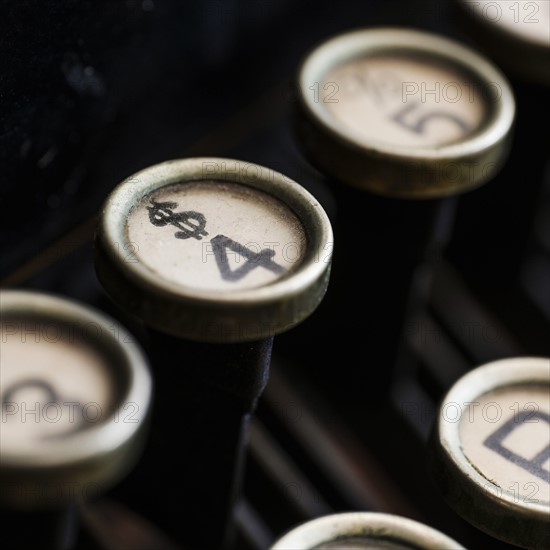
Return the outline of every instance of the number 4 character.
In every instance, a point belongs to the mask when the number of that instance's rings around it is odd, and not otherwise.
[[[281,266],[273,261],[272,259],[275,254],[274,250],[267,248],[262,250],[258,253],[235,241],[223,235],[218,235],[211,240],[214,255],[218,268],[223,279],[227,281],[238,281],[244,277],[251,271],[258,267],[262,267],[276,274],[281,274],[286,270]],[[234,252],[247,259],[245,264],[234,270],[230,268],[228,259],[227,250]]]

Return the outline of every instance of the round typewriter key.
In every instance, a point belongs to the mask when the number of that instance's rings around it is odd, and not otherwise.
[[[519,357],[492,362],[475,369],[460,379],[443,399],[433,439],[433,464],[434,476],[446,499],[457,512],[476,527],[497,538],[524,548],[540,549],[550,546],[550,358]]]
[[[339,180],[384,196],[411,198],[438,197],[465,191],[486,182],[499,170],[506,156],[514,113],[514,99],[506,79],[494,66],[469,48],[441,36],[419,31],[393,28],[381,28],[355,31],[335,37],[316,48],[304,61],[299,74],[299,92],[301,119],[297,125],[307,154],[321,169]]]
[[[348,380],[342,400],[354,407],[359,403],[375,407],[391,388],[407,317],[426,303],[433,263],[438,260],[450,237],[458,195],[481,185],[499,170],[507,153],[515,107],[512,93],[504,76],[496,68],[469,48],[443,37],[422,31],[393,28],[372,28],[341,34],[319,45],[304,59],[297,77],[299,99],[294,118],[296,135],[306,157],[328,176],[338,205],[334,231],[338,243],[331,287],[320,330],[326,330],[326,338],[345,339],[353,344],[339,351],[355,383]],[[339,314],[340,305],[350,303],[360,312],[360,323],[343,319]],[[328,372],[328,385],[333,393],[339,391]],[[312,334],[312,343],[319,340],[319,334]],[[369,384],[364,383],[367,368]],[[308,353],[317,346],[307,346]]]
[[[547,67],[550,54],[550,4],[548,0],[524,2],[494,1],[481,0],[474,2],[466,0],[456,0],[456,4],[468,25],[468,30],[491,56],[504,67],[514,73],[533,82],[550,85],[550,72]]]
[[[163,163],[139,172],[121,184],[110,196],[104,208],[99,227],[97,243],[97,270],[104,287],[119,304],[158,330],[195,341],[222,342],[252,341],[284,331],[299,323],[317,307],[327,287],[332,239],[330,226],[325,213],[315,199],[300,186],[283,175],[263,166],[229,159],[209,158],[192,158]]]
[[[151,382],[145,358],[126,332],[111,319],[87,307],[69,300],[37,292],[9,290],[0,292],[1,341],[0,398],[2,425],[0,432],[0,454],[2,465],[0,473],[0,503],[6,524],[3,530],[3,540],[11,539],[15,547],[32,542],[26,538],[31,535],[54,547],[63,546],[60,540],[48,540],[49,535],[40,530],[31,532],[22,526],[31,516],[34,523],[45,524],[45,530],[57,528],[55,519],[70,517],[66,512],[75,502],[94,497],[109,488],[131,469],[141,449],[151,393]],[[51,533],[52,538],[65,535]]]
[[[113,300],[147,324],[156,374],[157,399],[152,421],[165,429],[152,434],[151,446],[143,461],[156,476],[145,481],[159,497],[147,514],[174,537],[181,535],[181,503],[169,495],[169,488],[176,484],[178,495],[186,495],[185,516],[193,534],[185,536],[186,548],[223,547],[231,538],[233,503],[239,489],[248,422],[268,378],[273,335],[289,330],[311,314],[322,299],[328,284],[333,233],[326,214],[316,200],[298,184],[269,168],[237,160],[218,158],[193,158],[162,163],[148,168],[127,179],[112,192],[103,209],[96,240],[96,265],[98,276]],[[173,452],[172,434],[176,426],[186,441],[183,455]]]
[[[404,517],[389,514],[366,512],[352,512],[335,514],[315,519],[298,526],[282,537],[272,546],[270,550],[319,550],[340,549],[359,550],[363,549],[378,550],[464,550],[463,546],[440,532],[428,526]]]

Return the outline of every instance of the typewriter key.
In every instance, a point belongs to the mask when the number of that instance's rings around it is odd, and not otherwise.
[[[505,77],[489,62],[467,47],[438,35],[412,30],[383,28],[357,31],[335,37],[319,46],[304,61],[299,74],[299,96],[302,115],[298,127],[306,153],[325,172],[339,180],[383,196],[409,198],[439,197],[468,190],[489,180],[500,168],[506,157],[514,114],[514,98]]]
[[[113,485],[131,469],[142,448],[151,392],[151,381],[145,358],[128,334],[111,319],[96,311],[72,301],[41,293],[26,291],[1,291],[0,296],[1,337],[0,402],[2,418],[0,454],[2,466],[0,473],[0,513],[3,518],[2,539],[11,548],[69,548],[74,534],[72,520],[75,504],[98,495]]]
[[[237,160],[218,158],[194,158],[161,163],[137,173],[115,189],[104,205],[96,241],[96,267],[99,278],[113,300],[148,324],[156,374],[157,398],[153,421],[173,435],[175,428],[182,438],[182,453],[174,453],[174,445],[162,429],[152,435],[151,462],[158,461],[156,508],[149,511],[160,525],[177,536],[181,531],[183,505],[187,525],[186,542],[194,547],[219,547],[227,537],[233,501],[237,490],[249,417],[267,381],[273,335],[288,330],[311,314],[323,297],[328,283],[332,245],[331,225],[319,203],[297,183],[268,168]],[[185,504],[169,497],[173,487],[185,498]]]
[[[432,441],[433,474],[445,498],[457,512],[476,527],[497,538],[524,548],[541,549],[550,547],[550,358],[517,357],[491,362],[473,370],[461,378],[449,391],[442,402]]]
[[[343,332],[338,339],[362,344],[341,352],[349,354],[344,362],[357,372],[356,382],[346,384],[361,391],[352,401],[370,402],[381,399],[390,385],[407,311],[420,307],[425,302],[430,280],[430,264],[438,258],[450,237],[457,195],[482,185],[498,171],[506,158],[515,108],[512,93],[504,76],[490,63],[467,47],[443,37],[420,31],[392,28],[353,31],[330,39],[313,50],[305,59],[298,73],[299,99],[294,120],[297,137],[307,158],[332,179],[338,210],[334,227],[338,248],[329,299],[334,299],[333,313],[343,304],[353,303],[360,312],[361,323],[348,322],[330,313],[322,325],[330,327],[329,333]],[[366,368],[369,372],[369,385],[364,384]]]
[[[494,1],[481,0],[474,2],[466,0],[456,0],[459,13],[467,24],[468,30],[482,46],[485,51],[501,65],[513,73],[533,82],[550,85],[550,72],[548,68],[550,49],[550,4],[548,0],[524,2]]]
[[[547,132],[540,132],[540,119],[548,112],[548,88],[550,81],[550,1],[521,2],[499,1],[494,2],[457,0],[455,4],[463,32],[467,33],[485,53],[497,62],[510,77],[517,103],[517,115],[512,146],[513,154],[495,181],[474,197],[466,197],[459,207],[452,257],[466,275],[478,285],[479,292],[485,295],[497,294],[495,301],[500,302],[500,294],[509,292],[510,287],[517,284],[525,256],[529,249],[535,217],[540,206],[541,191],[546,178],[550,138]]]
[[[404,517],[388,514],[368,512],[352,512],[335,514],[315,519],[298,526],[282,537],[272,546],[270,550],[319,550],[340,549],[359,550],[363,549],[376,550],[464,550],[463,546],[440,532],[428,526]]]
[[[239,342],[256,340],[287,330],[300,322],[316,308],[326,290],[330,264],[332,241],[331,228],[322,207],[309,193],[287,177],[268,168],[237,160],[214,158],[193,158],[163,163],[143,170],[122,183],[110,196],[103,210],[97,238],[97,270],[102,283],[115,301],[156,329],[179,337],[202,342]]]

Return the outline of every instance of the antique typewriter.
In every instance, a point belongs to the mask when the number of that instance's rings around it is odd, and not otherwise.
[[[5,5],[1,69],[0,398],[0,512],[3,548],[74,550],[242,550],[343,548],[400,550],[550,548],[550,200],[548,110],[550,75],[549,1],[328,0],[133,0],[61,3],[49,1]]]

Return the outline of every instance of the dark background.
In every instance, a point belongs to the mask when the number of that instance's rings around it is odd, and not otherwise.
[[[195,155],[228,156],[259,162],[282,171],[312,191],[332,217],[339,207],[326,180],[300,155],[289,122],[295,99],[293,80],[300,60],[315,44],[339,32],[369,25],[409,26],[436,31],[478,47],[449,2],[393,0],[121,1],[43,1],[3,2],[0,30],[0,284],[5,287],[34,288],[71,296],[114,314],[132,327],[133,321],[114,309],[101,290],[94,274],[92,245],[96,214],[107,194],[119,181],[141,168],[168,159]],[[548,146],[539,136],[543,112],[528,107],[545,105],[541,88],[510,76],[518,100],[518,131],[511,158],[499,180],[461,199],[453,240],[436,268],[429,306],[405,327],[404,363],[409,376],[399,381],[392,400],[372,408],[367,402],[345,407],[315,375],[327,365],[293,363],[291,356],[308,357],[297,336],[284,338],[275,352],[272,376],[253,428],[244,499],[238,507],[239,537],[236,548],[264,548],[276,536],[302,520],[335,511],[368,509],[408,515],[442,530],[470,548],[511,548],[477,532],[446,507],[431,481],[426,462],[426,444],[437,401],[456,378],[474,366],[493,359],[521,354],[550,356],[550,246],[548,182],[542,183]],[[131,477],[90,509],[79,545],[83,548],[139,548],[147,532],[159,549],[160,542],[142,521],[155,501],[138,491]],[[185,496],[169,494],[182,508],[182,542],[185,538]],[[347,379],[334,372],[328,380],[345,392]],[[127,521],[141,534],[128,539]],[[322,345],[337,347],[354,344],[335,340]],[[499,181],[507,191],[497,196]]]
[[[274,102],[292,102],[289,83],[303,55],[316,43],[333,34],[355,27],[380,24],[407,25],[449,31],[446,7],[437,2],[300,0],[219,1],[130,1],[7,2],[3,4],[2,56],[0,62],[0,165],[2,196],[1,275],[7,272],[75,223],[96,211],[108,191],[123,178],[148,164],[188,155],[189,148],[224,123],[235,138],[243,131],[243,121],[228,121],[262,94],[273,92]],[[216,145],[209,145],[208,152],[216,153]],[[277,160],[282,167],[286,158]]]

